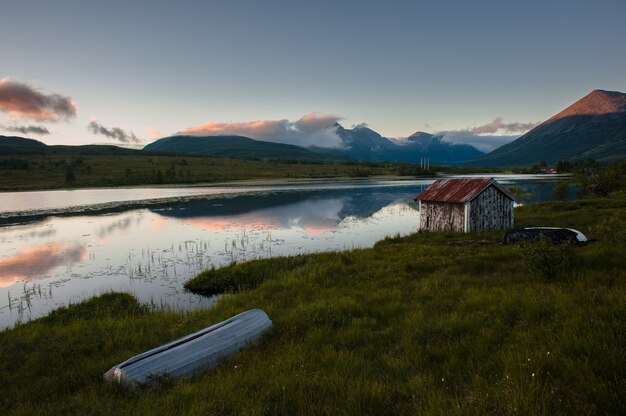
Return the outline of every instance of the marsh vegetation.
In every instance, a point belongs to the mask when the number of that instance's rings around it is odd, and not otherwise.
[[[488,240],[493,244],[451,245],[460,235],[420,232],[409,236],[384,239],[372,248],[245,263],[214,271],[208,275],[243,282],[247,275],[263,276],[257,281],[230,288],[212,309],[179,313],[142,306],[126,294],[111,294],[53,312],[49,316],[3,331],[0,337],[0,407],[3,414],[417,414],[623,414],[626,360],[626,252],[623,231],[626,227],[626,195],[617,194],[610,198],[551,203],[519,208],[516,214],[518,226],[543,225],[573,227],[584,231],[597,242],[574,248],[568,263],[554,280],[530,269],[518,247],[498,244],[499,232],[461,237],[465,239]],[[168,382],[134,395],[102,383],[101,374],[116,363],[142,351],[250,308],[263,308],[274,321],[274,329],[257,344],[212,370],[191,380]],[[618,231],[613,235],[603,234],[604,218],[610,218]]]

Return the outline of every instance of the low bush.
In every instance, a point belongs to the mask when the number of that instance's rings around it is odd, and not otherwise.
[[[542,236],[538,240],[532,241],[525,241],[517,246],[524,260],[526,266],[530,272],[538,274],[550,281],[554,280],[564,275],[569,269],[573,252],[573,247],[570,243],[553,244],[549,238]]]

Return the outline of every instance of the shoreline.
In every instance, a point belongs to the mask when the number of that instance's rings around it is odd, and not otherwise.
[[[162,190],[195,189],[205,188],[209,190],[213,189],[236,188],[232,191],[158,197],[151,198],[112,200],[104,202],[61,206],[53,206],[46,208],[25,209],[0,211],[0,227],[25,222],[30,222],[50,216],[90,215],[153,207],[174,203],[221,198],[231,198],[248,194],[269,194],[273,193],[330,189],[323,187],[307,187],[316,185],[365,184],[369,182],[386,181],[401,182],[427,181],[429,182],[441,177],[469,177],[490,175],[494,177],[505,178],[509,176],[523,176],[529,179],[542,180],[549,180],[569,178],[570,174],[554,174],[550,175],[536,174],[478,174],[439,174],[431,176],[417,176],[413,177],[393,175],[380,175],[363,178],[337,177],[333,178],[294,178],[238,180],[210,183],[147,185],[137,185],[106,187],[94,187],[63,189],[46,189],[27,191],[0,191],[0,196],[21,195],[48,192],[52,193],[98,191],[108,192],[118,190]],[[264,187],[269,189],[255,190]]]
[[[623,350],[625,264],[622,233],[618,244],[598,230],[596,244],[572,248],[570,264],[553,280],[530,270],[521,247],[496,244],[496,234],[486,235],[494,245],[454,246],[443,244],[466,236],[442,233],[418,233],[381,241],[372,248],[320,254],[287,264],[284,257],[254,264],[248,262],[222,272],[254,272],[265,279],[219,300],[212,308],[181,313],[149,308],[127,294],[109,293],[54,311],[44,317],[0,331],[0,372],[6,399],[3,404],[15,414],[72,412],[78,414],[122,412],[126,414],[183,413],[261,413],[273,402],[283,414],[364,413],[451,413],[490,414],[514,407],[522,414],[623,414],[621,395],[625,362]],[[102,374],[120,361],[255,307],[265,311],[275,325],[265,338],[215,368],[186,380],[166,381],[137,395],[124,394],[102,381]],[[618,230],[624,230],[626,196],[552,203],[523,207],[518,218],[521,226],[541,221],[548,225],[597,230],[603,219],[615,215]]]
[[[234,198],[246,195],[269,195],[277,193],[317,191],[327,189],[336,189],[332,187],[314,187],[314,185],[341,185],[360,184],[356,187],[368,187],[367,182],[375,183],[382,180],[390,180],[398,182],[409,182],[417,180],[431,180],[431,178],[382,177],[358,178],[340,178],[329,180],[312,179],[308,180],[271,180],[222,182],[217,184],[156,186],[136,186],[105,188],[92,188],[76,189],[76,191],[148,190],[153,189],[196,189],[205,188],[209,191],[215,189],[233,188],[233,190],[222,192],[210,192],[197,194],[166,196],[152,198],[121,200],[89,204],[83,204],[24,210],[0,211],[0,227],[34,221],[51,216],[66,216],[95,215],[151,207],[157,207],[174,203],[182,203],[201,200],[210,200],[220,198]],[[27,191],[15,192],[22,195],[29,192],[70,192],[74,190],[58,190]]]

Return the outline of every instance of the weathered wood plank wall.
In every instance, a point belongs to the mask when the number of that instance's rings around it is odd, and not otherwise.
[[[422,201],[420,205],[420,224],[421,228],[432,231],[447,231],[464,232],[464,205],[459,203],[440,202],[428,201]]]
[[[513,201],[494,186],[489,186],[474,199],[470,203],[470,210],[469,231],[497,230],[512,227],[513,225]]]

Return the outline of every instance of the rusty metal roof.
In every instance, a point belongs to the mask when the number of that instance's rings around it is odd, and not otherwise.
[[[514,197],[496,181],[492,178],[451,178],[436,180],[430,187],[415,197],[415,200],[458,203],[464,203],[474,198],[490,185],[494,185],[511,199],[514,200]]]

